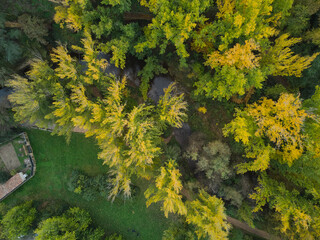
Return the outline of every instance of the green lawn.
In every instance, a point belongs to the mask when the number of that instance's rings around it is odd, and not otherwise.
[[[169,222],[163,215],[158,206],[153,205],[146,209],[145,200],[143,194],[145,187],[141,186],[140,194],[132,200],[111,203],[101,198],[88,202],[82,199],[79,195],[69,192],[66,185],[68,176],[73,169],[78,169],[90,175],[93,175],[107,172],[107,167],[102,165],[102,161],[97,159],[98,148],[95,144],[93,139],[86,139],[82,134],[73,134],[69,144],[66,143],[64,137],[54,136],[47,132],[38,130],[26,130],[28,135],[33,149],[37,165],[37,171],[35,176],[28,182],[5,200],[5,202],[11,205],[26,200],[62,200],[73,206],[78,206],[89,211],[95,223],[105,229],[107,233],[117,232],[122,234],[127,239],[141,239],[149,240],[161,239],[162,233],[168,226]]]

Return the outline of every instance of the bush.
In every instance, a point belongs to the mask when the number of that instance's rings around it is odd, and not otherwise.
[[[69,192],[70,191],[79,194],[87,201],[91,201],[95,200],[98,195],[102,196],[103,198],[107,198],[109,185],[108,184],[108,176],[104,175],[98,175],[94,177],[90,177],[76,170],[73,170],[67,184]]]
[[[189,145],[186,152],[184,156],[196,161],[197,171],[204,172],[207,179],[211,180],[209,184],[209,188],[213,191],[217,191],[219,184],[224,180],[228,179],[232,174],[229,164],[231,153],[230,149],[228,145],[219,141],[212,141],[205,145],[203,140],[200,135],[195,135],[190,138]]]
[[[239,208],[241,206],[243,199],[243,198],[240,192],[235,189],[234,187],[225,186],[221,188],[221,191],[219,195],[225,200],[230,201],[231,204]]]

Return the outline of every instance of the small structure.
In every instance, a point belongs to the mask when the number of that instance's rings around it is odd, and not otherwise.
[[[5,142],[0,144],[0,170],[9,172],[13,176],[1,185],[0,183],[0,201],[4,199],[18,188],[25,183],[34,176],[36,170],[36,166],[32,148],[31,147],[27,134],[24,132]]]
[[[5,197],[21,185],[26,179],[26,178],[22,172],[19,172],[12,177],[4,184],[0,185],[0,199],[4,198]]]

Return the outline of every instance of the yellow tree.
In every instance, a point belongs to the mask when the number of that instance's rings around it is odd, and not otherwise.
[[[257,103],[249,105],[242,111],[238,110],[235,115],[235,119],[225,126],[224,131],[224,135],[233,134],[236,141],[240,141],[245,145],[246,153],[246,157],[255,159],[253,162],[238,164],[238,172],[243,173],[247,171],[262,171],[268,169],[270,159],[276,159],[281,163],[285,163],[291,166],[293,161],[299,158],[302,154],[304,149],[302,127],[308,114],[302,108],[302,104],[298,97],[295,97],[291,94],[282,94],[277,102],[264,98]]]
[[[196,228],[196,233],[199,239],[203,238],[207,238],[211,240],[228,240],[228,233],[230,226],[226,221],[226,217],[223,201],[215,196],[211,196],[207,193],[205,191],[201,190],[196,200],[189,202],[187,206],[188,212],[186,216],[186,220],[189,224],[193,224]]]
[[[144,194],[147,199],[146,203],[148,207],[151,203],[155,203],[163,200],[162,210],[167,218],[169,213],[177,213],[181,215],[187,215],[187,209],[185,205],[182,201],[182,196],[180,193],[183,187],[180,179],[181,175],[174,160],[170,159],[164,166],[160,168],[160,174],[155,180],[155,185],[148,188]]]

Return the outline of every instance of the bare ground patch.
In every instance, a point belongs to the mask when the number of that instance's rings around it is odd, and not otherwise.
[[[9,143],[5,145],[0,147],[0,157],[3,162],[5,165],[8,171],[10,171],[20,167],[20,163],[18,157],[12,144],[13,143]]]

